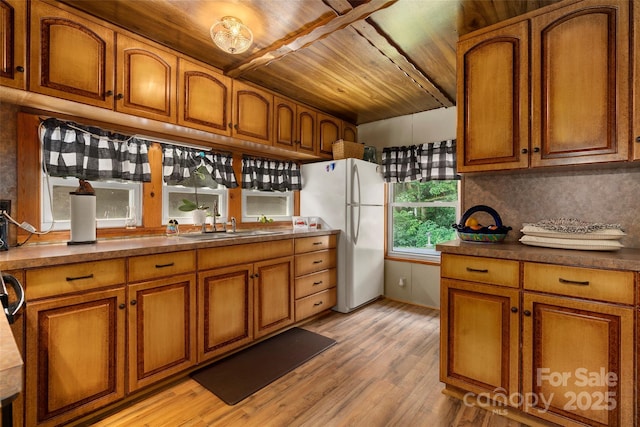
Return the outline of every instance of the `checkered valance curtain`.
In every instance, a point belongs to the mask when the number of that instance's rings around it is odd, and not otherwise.
[[[300,168],[295,162],[289,161],[282,161],[244,156],[242,167],[242,188],[247,189],[256,189],[262,191],[280,191],[301,190],[301,179]]]
[[[41,121],[40,130],[40,138],[43,144],[43,165],[50,176],[63,177],[76,177],[80,179],[91,180],[118,179],[143,182],[147,182],[151,180],[148,156],[148,141],[133,137],[129,137],[94,127],[84,126],[71,122],[67,122],[52,118]]]
[[[202,184],[203,186],[212,187],[217,183],[223,185],[228,188],[236,188],[238,185],[232,166],[232,156],[229,154],[224,154],[212,152],[206,152],[195,148],[175,146],[168,144],[162,144],[163,152],[163,174],[165,182],[169,184],[180,184],[189,186],[193,185],[192,179],[193,173],[197,168],[200,171],[206,168],[206,173]]]
[[[448,140],[439,142],[427,143],[419,145],[398,147],[384,147],[382,154],[383,177],[386,182],[420,181],[461,179],[456,172],[456,140]]]

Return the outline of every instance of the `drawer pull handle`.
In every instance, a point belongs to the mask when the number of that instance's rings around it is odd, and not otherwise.
[[[313,245],[322,245],[322,242],[313,242]]]
[[[559,282],[565,284],[570,284],[583,286],[587,286],[589,285],[589,281],[576,281],[559,278]]]
[[[516,307],[512,307],[511,310],[511,312],[516,313],[518,312],[518,308]]]
[[[313,304],[315,305],[313,306],[319,306],[323,304],[323,302],[321,301]]]
[[[486,273],[488,273],[489,270],[487,269],[476,269],[468,267],[466,267],[466,270],[469,272]]]
[[[318,282],[313,282],[313,286],[319,285],[323,283],[323,281],[316,281]]]
[[[70,282],[72,281],[85,279],[89,279],[94,277],[93,273],[88,275],[75,277],[66,277],[66,281]]]
[[[523,314],[528,317],[530,317],[532,315],[531,311],[527,310],[524,310]]]
[[[319,264],[323,262],[322,260],[317,260],[312,262],[314,263],[312,264]]]
[[[158,268],[162,268],[174,266],[174,262],[170,262],[172,263],[162,264],[156,264],[155,267]]]

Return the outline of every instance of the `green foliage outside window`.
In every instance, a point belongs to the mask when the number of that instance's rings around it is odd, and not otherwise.
[[[434,244],[455,239],[456,234],[451,225],[457,222],[458,181],[452,181],[407,182],[393,184],[392,216],[393,234],[393,249],[425,248],[432,249]]]

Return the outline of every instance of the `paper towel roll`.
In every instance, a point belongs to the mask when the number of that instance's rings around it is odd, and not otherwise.
[[[70,221],[71,236],[70,243],[94,243],[96,240],[96,196],[88,194],[77,194],[72,192],[70,195],[70,206],[71,210]]]

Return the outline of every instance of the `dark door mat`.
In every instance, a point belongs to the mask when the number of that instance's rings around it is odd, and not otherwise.
[[[191,374],[192,378],[217,396],[227,404],[234,405],[334,345],[336,341],[321,335],[299,328],[293,328],[241,351]]]

